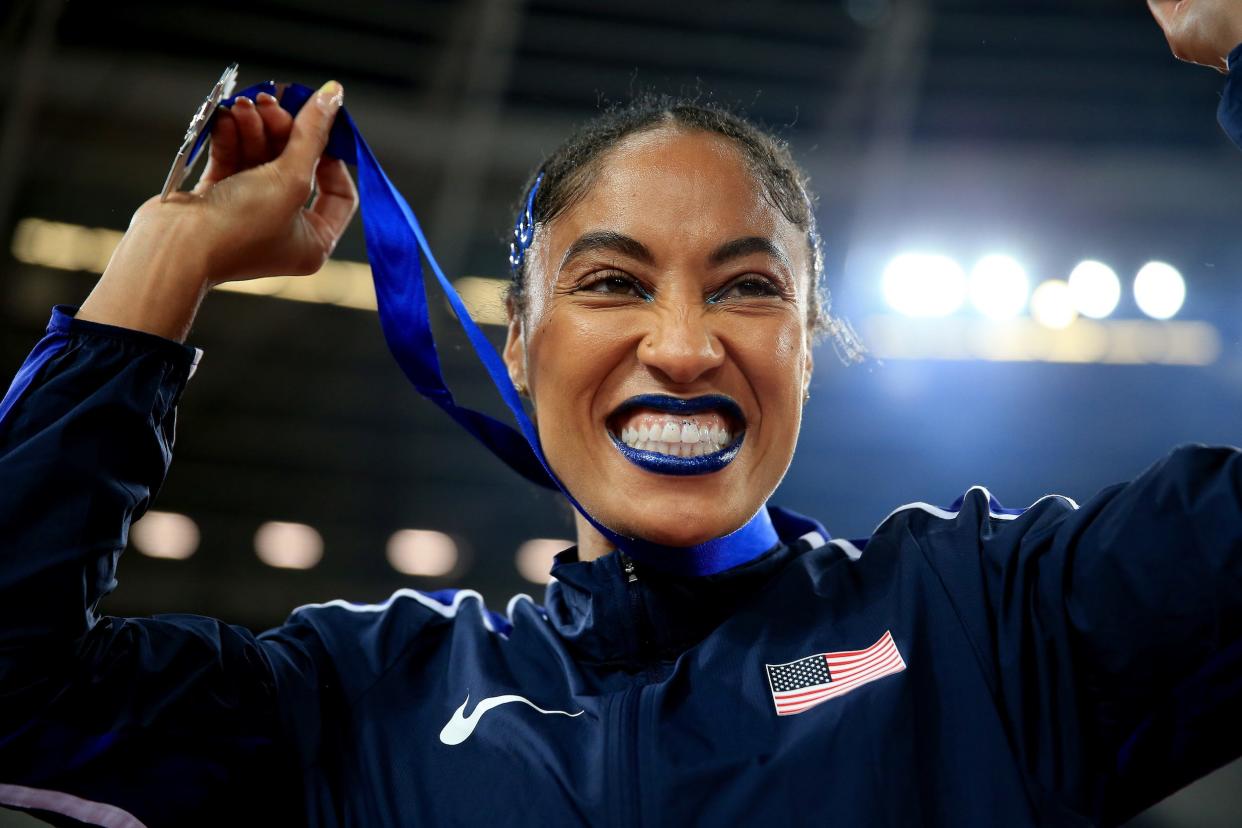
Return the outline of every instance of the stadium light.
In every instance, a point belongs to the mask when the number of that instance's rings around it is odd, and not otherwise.
[[[885,301],[895,310],[910,317],[932,317],[947,316],[960,308],[966,299],[966,277],[962,268],[954,259],[938,254],[904,253],[895,257],[886,267],[882,277],[882,285]]]
[[[1180,310],[1185,300],[1186,290],[1184,279],[1177,269],[1164,262],[1153,261],[1146,264],[1138,271],[1133,286],[1135,300],[1140,309],[1149,317],[1160,320],[1170,319]]]
[[[256,553],[260,560],[273,567],[292,569],[311,569],[321,560],[323,551],[322,537],[313,527],[299,523],[272,521],[261,525],[256,532],[254,542]]]
[[[183,560],[192,556],[197,549],[200,539],[200,531],[195,521],[183,514],[158,511],[149,511],[138,521],[132,524],[129,536],[130,540],[138,551],[149,557],[174,560]]]
[[[990,318],[999,320],[1010,319],[1020,314],[1027,302],[1029,291],[1029,284],[1026,272],[1022,265],[1010,256],[994,254],[985,256],[977,262],[971,272],[969,282],[969,293],[971,301],[975,308]]]
[[[1075,309],[1084,316],[1100,320],[1108,316],[1115,310],[1121,295],[1121,287],[1120,282],[1114,270],[1103,262],[1087,260],[1078,264],[1070,274],[1068,284]]]
[[[413,576],[438,577],[448,575],[456,568],[459,558],[457,546],[451,537],[441,532],[429,530],[404,529],[392,534],[387,545],[387,560],[400,573]]]
[[[1030,302],[1032,318],[1045,327],[1058,330],[1069,327],[1077,316],[1074,300],[1069,284],[1061,280],[1049,280],[1040,284],[1032,293]]]
[[[573,546],[573,542],[568,540],[539,538],[524,542],[518,549],[515,556],[516,568],[523,578],[532,583],[545,584],[551,580],[550,573],[555,555]]]

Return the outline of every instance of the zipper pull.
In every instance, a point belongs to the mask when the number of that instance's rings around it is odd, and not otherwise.
[[[633,561],[622,552],[620,558],[623,570],[626,576],[627,583],[634,583],[638,580],[635,567]]]

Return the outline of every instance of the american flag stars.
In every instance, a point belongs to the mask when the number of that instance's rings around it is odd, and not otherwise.
[[[818,654],[784,665],[766,665],[773,691],[790,691],[831,682],[831,677],[824,654]]]

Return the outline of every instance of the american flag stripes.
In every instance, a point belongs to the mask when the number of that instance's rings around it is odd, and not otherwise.
[[[877,642],[864,650],[822,653],[779,665],[765,665],[772,696],[778,715],[791,715],[800,713],[818,704],[849,692],[869,682],[905,670],[906,666],[892,638],[891,631],[886,631]]]

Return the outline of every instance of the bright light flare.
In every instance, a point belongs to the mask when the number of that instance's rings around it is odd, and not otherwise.
[[[1066,328],[1072,324],[1077,316],[1074,299],[1069,284],[1061,280],[1048,280],[1036,287],[1031,296],[1030,304],[1032,317],[1042,326],[1057,330]]]
[[[313,527],[299,523],[272,521],[261,525],[256,532],[254,542],[256,553],[260,560],[273,567],[292,569],[311,569],[321,560],[323,552],[323,541],[321,535]]]
[[[1185,282],[1180,272],[1172,266],[1163,262],[1154,261],[1146,264],[1137,272],[1133,287],[1135,300],[1140,309],[1149,317],[1159,320],[1166,320],[1176,315],[1183,305],[1186,294]]]
[[[966,276],[961,266],[951,258],[939,254],[905,253],[895,257],[887,266],[882,277],[882,287],[885,300],[895,310],[910,317],[937,317],[950,315],[962,306],[966,297]]]
[[[506,325],[508,321],[506,301],[509,285],[508,280],[475,276],[465,276],[456,280],[453,284],[474,321],[480,324],[497,325]]]
[[[183,560],[192,556],[199,545],[200,531],[195,521],[183,514],[149,510],[141,519],[131,525],[129,537],[135,548],[144,555],[155,558],[174,560]]]
[[[1095,319],[1101,319],[1108,316],[1115,310],[1121,295],[1121,285],[1116,273],[1110,266],[1098,261],[1088,260],[1080,263],[1074,268],[1069,277],[1068,284],[1072,296],[1075,309],[1083,315]]]
[[[989,318],[1001,320],[1015,318],[1026,305],[1030,289],[1027,275],[1022,265],[1013,258],[1007,255],[993,254],[981,258],[972,269],[969,280],[969,296],[975,308]]]
[[[515,556],[515,564],[519,573],[527,581],[538,584],[547,584],[551,579],[550,573],[555,555],[573,546],[573,541],[557,539],[538,538],[524,542],[518,549]]]
[[[406,575],[429,577],[441,577],[449,574],[457,567],[459,556],[456,542],[447,534],[431,530],[404,529],[398,531],[391,536],[387,545],[387,559],[394,569]]]

